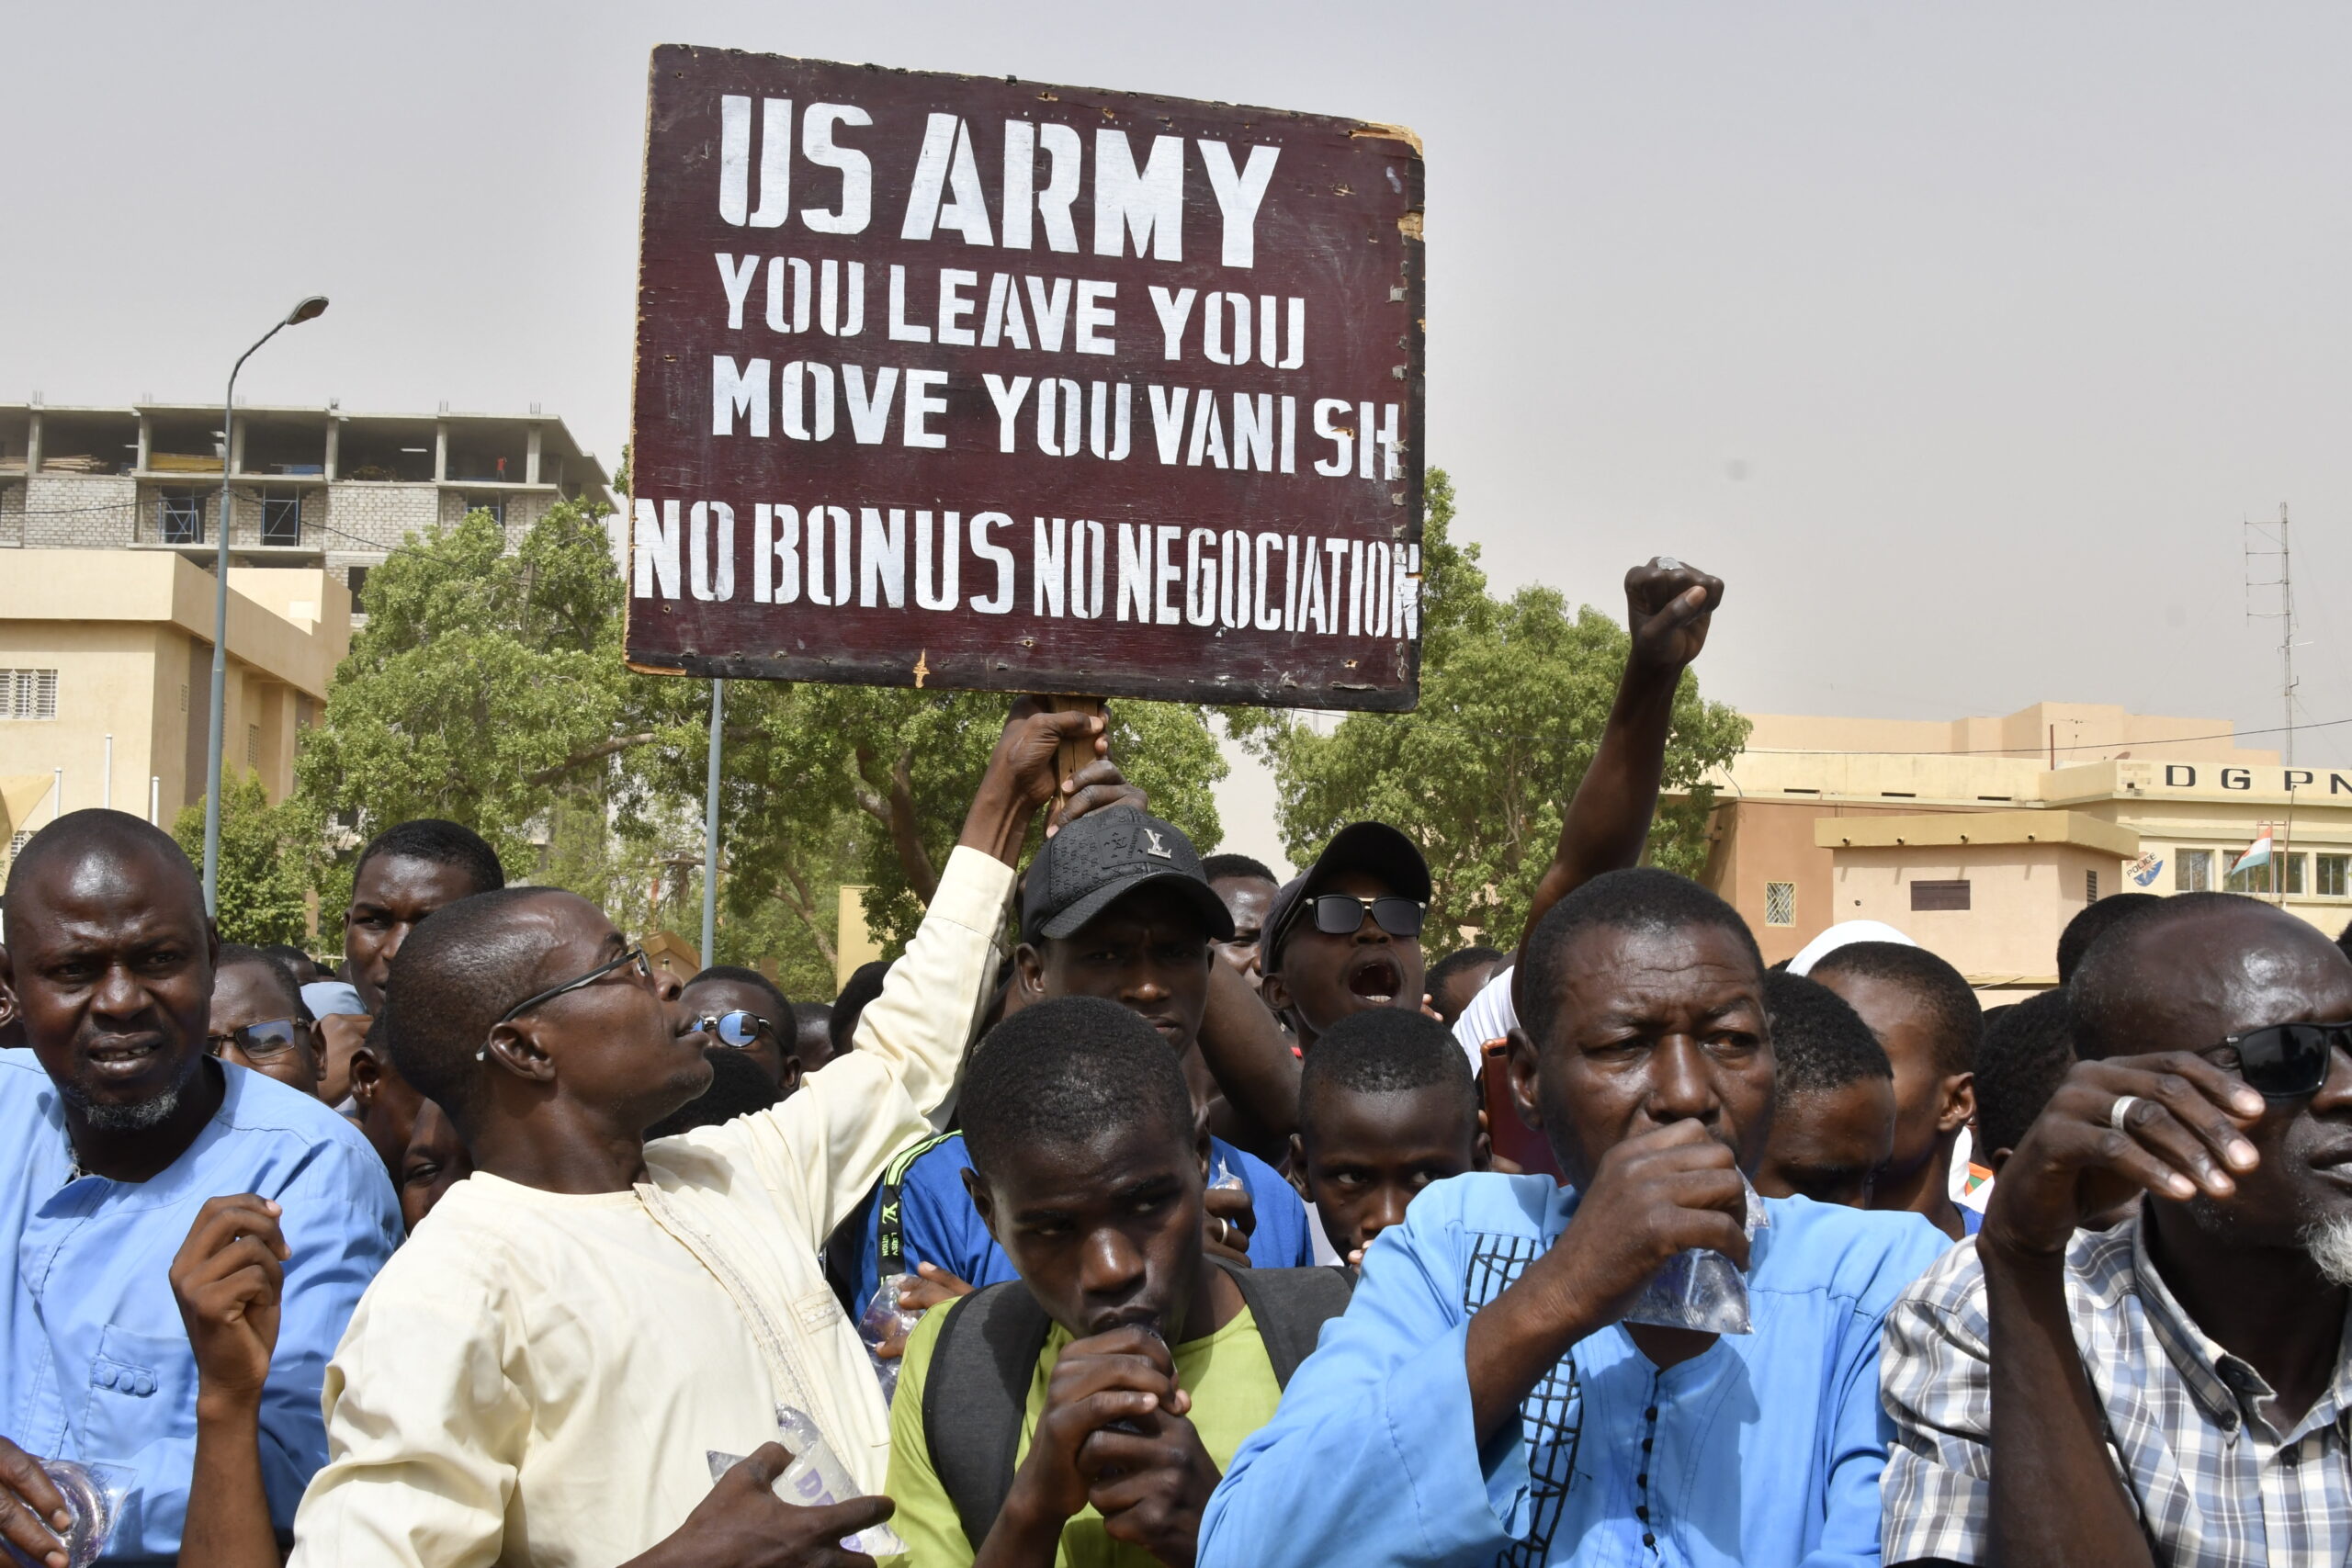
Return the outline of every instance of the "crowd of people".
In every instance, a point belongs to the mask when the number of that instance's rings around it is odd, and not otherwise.
[[[1196,849],[1125,780],[1098,715],[1016,701],[915,937],[828,1000],[789,998],[758,970],[714,966],[679,987],[589,900],[518,884],[467,828],[432,819],[390,825],[358,852],[340,964],[219,941],[187,856],[141,819],[100,809],[62,816],[21,847],[0,900],[0,1539],[29,1563],[81,1568],[98,1512],[107,1562],[445,1568],[785,1568],[1360,1564],[2240,1564],[2352,1562],[2352,957],[2322,931],[2263,901],[2219,893],[2101,899],[2068,927],[2053,990],[1988,1010],[1953,966],[1888,928],[1840,927],[1772,967],[1737,912],[1698,883],[1643,864],[1678,682],[1702,649],[1723,584],[1666,558],[1627,574],[1631,647],[1617,698],[1519,930],[1466,946],[1427,926],[1431,874],[1410,836],[1378,821],[1344,825],[1299,876]]]

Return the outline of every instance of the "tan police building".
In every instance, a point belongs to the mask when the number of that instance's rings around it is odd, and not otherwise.
[[[2334,936],[2352,919],[2352,765],[2285,764],[2276,751],[2240,747],[2227,720],[2137,715],[2102,705],[2041,704],[2000,718],[1903,721],[1755,715],[1747,750],[1709,781],[1716,787],[1706,881],[1736,906],[1757,931],[1768,963],[1789,957],[1832,922],[1855,919],[1883,919],[1951,960],[1993,1001],[2054,985],[2056,937],[2085,904],[2116,893],[2229,889],[2270,897]],[[2273,864],[2232,874],[2229,868],[2267,828],[2274,840]]]

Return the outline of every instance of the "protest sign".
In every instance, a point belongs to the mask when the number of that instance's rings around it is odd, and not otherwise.
[[[633,668],[702,675],[1049,692],[1355,709],[1406,710],[1417,700],[1422,458],[1422,159],[1409,131],[1341,118],[665,45],[651,59],[631,469],[628,657]]]

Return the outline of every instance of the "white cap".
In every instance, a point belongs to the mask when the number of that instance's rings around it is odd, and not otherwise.
[[[1888,942],[1905,946],[1918,946],[1913,939],[1885,922],[1870,919],[1853,919],[1834,924],[1809,942],[1789,964],[1788,972],[1799,976],[1807,975],[1814,966],[1834,951],[1853,943],[1870,942]]]

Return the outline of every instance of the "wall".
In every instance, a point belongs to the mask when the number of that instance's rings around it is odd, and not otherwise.
[[[1850,847],[1835,850],[1832,888],[1838,918],[1883,920],[1930,949],[1980,985],[2054,983],[2056,942],[2064,926],[2086,904],[2086,873],[2097,872],[2102,895],[2118,890],[2121,863],[2115,856],[2069,844]],[[1912,909],[1911,885],[1918,880],[1966,879],[1971,885],[1971,908],[1964,911]]]
[[[28,547],[110,548],[130,546],[137,502],[137,481],[128,476],[78,475],[36,475],[25,480],[23,541]]]
[[[178,768],[157,765],[175,761],[177,732],[170,710],[159,710],[157,670],[169,663],[170,644],[181,639],[152,624],[0,621],[0,668],[55,668],[59,672],[56,719],[0,719],[0,774],[35,774],[64,768],[63,812],[106,805],[143,817],[147,811],[150,774],[166,773],[165,817],[176,804],[170,790]],[[107,732],[113,735],[113,792],[110,800],[102,792]]]
[[[1814,822],[1826,817],[1916,814],[1918,802],[1889,801],[1885,806],[1798,799],[1719,797],[1710,820],[1710,857],[1701,880],[1735,907],[1754,931],[1767,964],[1792,958],[1810,940],[1838,919],[1853,918],[1851,910],[1839,908],[1833,885],[1833,852],[1815,844]],[[1767,883],[1786,881],[1797,885],[1794,924],[1777,927],[1767,922]]]

